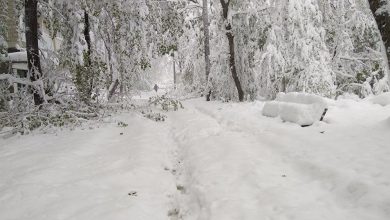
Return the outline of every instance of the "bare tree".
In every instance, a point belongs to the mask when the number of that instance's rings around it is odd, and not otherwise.
[[[211,90],[210,90],[209,86],[209,82],[210,68],[211,67],[210,60],[210,42],[209,23],[208,6],[208,2],[207,0],[203,0],[203,15],[204,35],[204,45],[205,49],[204,53],[205,57],[205,65],[206,85],[206,100],[209,101],[210,101]]]
[[[229,60],[229,64],[231,73],[238,92],[239,101],[243,101],[244,99],[244,93],[238,76],[235,61],[235,53],[234,36],[232,32],[232,26],[229,20],[228,19],[229,7],[231,0],[220,0],[223,12],[223,17],[225,25],[226,35],[228,39],[229,45],[229,56],[230,54]]]
[[[38,81],[41,77],[41,73],[42,73],[41,69],[39,53],[38,40],[38,31],[37,10],[37,6],[38,0],[25,0],[25,15],[26,37],[26,47],[27,53],[28,67],[30,75],[30,80],[33,82]],[[34,105],[41,105],[44,101],[42,92],[44,88],[40,88],[43,84],[40,85],[34,84],[36,86],[32,86],[32,90],[34,99]]]

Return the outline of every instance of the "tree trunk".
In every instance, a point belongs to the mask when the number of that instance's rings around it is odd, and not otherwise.
[[[205,57],[205,65],[206,85],[206,101],[210,101],[211,89],[210,87],[209,89],[209,77],[211,64],[210,63],[210,42],[209,25],[208,6],[208,2],[207,0],[203,0],[203,16],[204,36],[204,43],[205,49],[204,53]]]
[[[175,53],[176,52],[172,51],[173,67],[174,84],[174,89],[176,89],[177,80],[176,67]]]
[[[110,101],[114,94],[116,90],[119,85],[119,81],[117,78],[110,86],[110,87],[108,91],[108,98],[107,96],[108,101]]]
[[[90,72],[91,62],[91,44],[90,29],[89,16],[87,11],[85,9],[84,11],[84,32],[83,32],[85,40],[87,44],[87,50],[84,62],[85,62],[85,66],[88,67],[89,72],[88,70],[85,74],[89,74],[84,78],[87,80],[88,84],[88,88],[87,92],[86,97],[90,98],[92,94],[94,81],[92,72]]]
[[[229,45],[229,52],[230,56],[229,61],[230,68],[238,93],[239,101],[243,101],[244,99],[244,94],[237,72],[235,61],[235,51],[234,40],[234,36],[232,32],[232,27],[228,20],[228,15],[230,0],[228,0],[226,3],[225,0],[220,0],[222,6],[223,12],[223,16],[225,23],[226,35],[228,39]]]
[[[30,75],[30,80],[33,82],[39,80],[41,77],[41,72],[42,74],[39,55],[38,40],[38,31],[37,10],[37,6],[38,0],[25,0],[25,14],[26,36],[26,47],[27,53],[28,67]],[[41,105],[44,101],[42,92],[44,88],[39,88],[41,85],[33,86],[32,90],[33,94],[34,100],[35,105]]]
[[[88,66],[91,65],[91,58],[90,60],[91,52],[91,44],[90,29],[89,16],[86,10],[84,10],[84,21],[85,25],[84,30],[84,37],[86,41],[87,45],[87,58],[86,63]]]
[[[386,0],[369,0],[369,2],[370,8],[376,21],[378,27],[381,34],[384,45],[386,51],[388,67],[390,66],[390,12],[387,12],[377,13],[378,9],[385,4],[386,4]],[[389,79],[390,81],[390,76]]]

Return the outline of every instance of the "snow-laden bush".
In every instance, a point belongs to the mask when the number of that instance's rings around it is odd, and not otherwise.
[[[62,104],[50,103],[39,106],[34,106],[32,102],[29,108],[21,108],[21,106],[16,106],[15,101],[10,106],[10,110],[0,115],[0,130],[5,127],[10,127],[13,134],[14,133],[27,134],[35,130],[47,130],[64,127],[72,127],[80,126],[84,122],[86,122],[92,119],[98,118],[99,114],[96,108],[90,106],[80,105],[80,103],[69,103],[66,105]]]
[[[161,108],[161,110],[165,111],[174,110],[172,111],[177,111],[181,108],[183,108],[183,107],[182,103],[178,100],[171,98],[170,98],[165,95],[161,95],[163,96],[158,96],[150,97],[149,100],[149,105],[153,105],[153,106]]]
[[[149,110],[149,112],[142,111],[142,113],[144,117],[157,122],[162,122],[166,120],[167,116],[163,114],[158,112],[154,112],[151,110]]]
[[[168,98],[167,94],[160,96],[156,96],[150,97],[146,105],[140,107],[140,112],[144,117],[157,122],[162,122],[166,120],[167,116],[163,112],[173,111],[177,111],[184,108],[182,104],[179,100],[169,97]]]

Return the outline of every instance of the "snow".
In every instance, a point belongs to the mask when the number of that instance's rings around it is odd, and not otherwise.
[[[132,112],[119,115],[93,129],[70,131],[53,134],[39,134],[0,139],[0,219],[140,219],[144,220],[167,219],[208,219],[217,220],[256,219],[343,220],[347,219],[362,220],[390,220],[390,135],[390,105],[382,106],[363,100],[341,99],[333,102],[324,121],[305,128],[293,123],[285,123],[281,120],[262,116],[264,102],[232,103],[206,102],[200,99],[183,101],[185,109],[169,113],[165,123],[156,123]],[[125,128],[116,126],[120,120],[129,125]]]
[[[305,104],[287,103],[283,104],[280,111],[280,115],[282,120],[291,122],[296,123],[300,125],[312,125],[314,122],[319,121],[324,110],[323,108],[318,109],[315,105],[310,104],[310,105]]]
[[[390,92],[386,92],[388,93],[384,93],[380,95],[367,98],[368,100],[374,104],[378,104],[383,106],[390,105]]]
[[[20,52],[8,53],[8,56],[5,56],[3,57],[4,61],[19,62],[27,62],[27,53],[26,51],[22,51]]]
[[[381,125],[382,121],[389,116],[389,109],[351,101],[337,103],[335,108],[330,109],[329,117],[333,122],[328,124],[322,122],[308,128],[302,128],[293,124],[287,124],[260,115],[262,103],[230,104],[215,103],[208,105],[200,101],[186,104],[189,115],[181,112],[180,123],[174,125],[178,134],[176,138],[184,150],[181,157],[187,174],[185,184],[189,192],[187,204],[191,214],[184,219],[338,219],[389,219],[390,184],[390,175],[388,171],[390,163],[389,135],[390,129]]]
[[[296,92],[293,92],[289,93],[279,93],[276,98],[277,101],[289,102],[293,103],[308,104],[316,104],[320,105],[324,108],[328,107],[327,106],[327,103],[324,98],[321,97],[313,94],[301,93]]]
[[[265,116],[272,117],[276,117],[280,116],[282,120],[295,123],[301,125],[310,125],[320,120],[321,116],[328,105],[324,98],[312,94],[298,93],[295,92],[291,93],[279,93],[274,101],[267,102],[264,107],[262,113]]]
[[[280,114],[280,102],[276,101],[270,101],[266,103],[263,108],[262,113],[264,116],[273,117],[278,117]]]
[[[39,135],[0,140],[0,172],[2,176],[0,182],[0,199],[1,203],[0,212],[0,219],[135,219],[166,219],[166,207],[170,201],[169,194],[176,191],[172,175],[164,170],[164,166],[170,166],[169,161],[168,148],[171,144],[164,131],[159,125],[135,115],[131,114],[122,116],[129,125],[125,128],[121,128],[112,123],[93,130],[83,130],[71,132],[66,132],[55,135]],[[136,195],[128,196],[136,191]]]

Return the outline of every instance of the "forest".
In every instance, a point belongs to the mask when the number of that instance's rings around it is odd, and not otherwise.
[[[345,220],[390,219],[390,158],[390,0],[0,0],[0,174],[0,219],[134,219],[205,220],[276,219]]]
[[[154,85],[157,63],[164,62],[163,56],[171,56],[175,88],[184,94],[196,93],[212,100],[235,100],[240,101],[274,98],[278,92],[308,92],[331,98],[347,93],[355,94],[362,98],[389,90],[389,49],[390,39],[388,2],[384,0],[343,0],[337,1],[325,0],[221,1],[175,0],[123,0],[119,1],[99,0],[67,1],[63,0],[15,1],[2,0],[3,14],[0,25],[0,40],[4,62],[12,60],[6,59],[8,51],[27,51],[28,73],[14,75],[6,65],[2,69],[0,106],[1,112],[22,113],[35,111],[34,105],[43,109],[54,104],[61,108],[73,108],[81,102],[87,107],[116,102],[133,92],[149,89]],[[7,45],[7,27],[14,24],[11,31],[15,32],[12,44]],[[15,82],[21,88],[16,92],[8,87]]]

